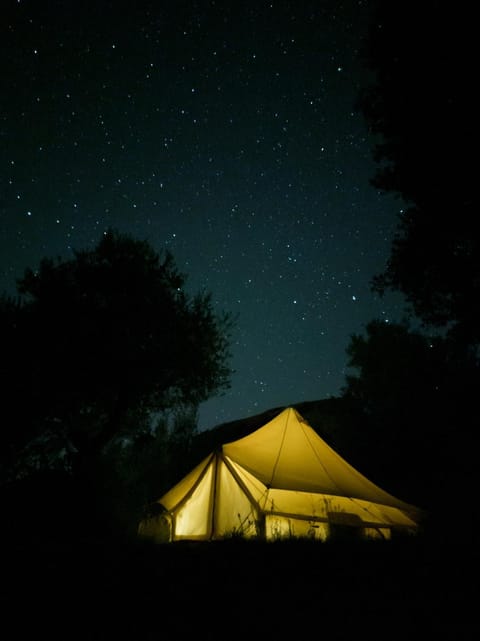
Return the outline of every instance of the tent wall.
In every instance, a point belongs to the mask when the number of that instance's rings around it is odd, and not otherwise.
[[[190,494],[187,500],[183,501],[179,507],[173,511],[172,528],[172,536],[174,540],[189,539],[194,539],[205,540],[211,537],[212,528],[211,517],[214,499],[213,493],[215,469],[215,459],[209,463],[207,468],[198,483]]]

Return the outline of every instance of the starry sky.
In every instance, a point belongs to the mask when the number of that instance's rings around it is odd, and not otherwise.
[[[1,9],[0,146],[0,291],[14,292],[15,280],[27,266],[35,267],[43,256],[71,258],[73,249],[93,248],[109,226],[149,241],[157,250],[170,249],[192,292],[210,290],[216,309],[230,312],[237,318],[232,337],[231,390],[199,407],[199,428],[203,429],[274,407],[338,395],[345,381],[346,350],[351,334],[360,333],[371,319],[395,320],[402,315],[403,302],[393,296],[381,299],[370,292],[370,278],[384,267],[402,203],[374,189],[369,182],[375,172],[371,140],[362,116],[354,108],[359,89],[370,79],[357,54],[372,17],[371,1],[336,0],[260,2],[183,1],[3,0]]]

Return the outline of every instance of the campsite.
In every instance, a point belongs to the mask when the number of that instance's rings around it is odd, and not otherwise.
[[[474,613],[470,605],[478,551],[466,528],[460,536],[448,527],[449,523],[427,520],[419,529],[400,529],[396,536],[364,538],[357,527],[338,528],[326,539],[308,536],[248,537],[237,531],[217,538],[186,536],[172,542],[157,543],[154,538],[140,537],[133,540],[110,539],[81,520],[88,512],[62,522],[57,504],[55,526],[45,530],[41,516],[31,522],[35,510],[25,505],[25,531],[3,544],[2,574],[3,638],[9,641],[37,638],[102,641],[107,639],[152,640],[168,638],[225,639],[296,639],[326,634],[333,639],[409,638],[472,639]],[[255,418],[257,423],[273,416],[262,428],[252,432],[252,423],[228,426],[226,433],[248,431],[248,435],[232,443],[255,443],[253,454],[263,453],[258,441],[278,431],[290,445],[287,458],[275,455],[275,478],[270,479],[272,485],[291,483],[292,468],[309,471],[302,481],[311,479],[312,491],[321,479],[315,472],[316,456],[323,454],[327,481],[336,482],[332,469],[350,473],[325,446],[296,410],[288,408]],[[299,446],[298,435],[306,433],[315,455],[307,466],[291,467],[290,452]],[[372,492],[370,499],[390,502],[402,510],[411,507],[356,475],[343,481],[361,483],[360,491]],[[179,484],[190,498],[197,494],[183,479]],[[229,446],[223,456],[234,456],[235,447]],[[397,512],[387,511],[386,518],[399,518]],[[195,480],[208,478],[208,474],[193,474]],[[188,507],[189,501],[182,495],[181,503]],[[375,510],[369,505],[369,519]],[[196,495],[205,497],[205,488]]]
[[[474,141],[478,121],[476,92],[478,23],[475,3],[362,0],[219,2],[12,0],[1,3],[2,83],[0,226],[0,641],[473,641],[478,639],[478,399],[480,380],[480,253]]]

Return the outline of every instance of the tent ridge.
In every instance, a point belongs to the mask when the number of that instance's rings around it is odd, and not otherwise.
[[[287,418],[283,429],[281,441],[279,446],[278,451],[277,457],[273,466],[270,482],[266,484],[269,489],[272,485],[283,448],[288,427],[291,412],[287,410]]]

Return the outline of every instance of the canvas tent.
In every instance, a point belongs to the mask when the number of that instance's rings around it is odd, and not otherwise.
[[[156,540],[211,540],[237,535],[262,538],[268,540],[285,537],[311,537],[325,540],[339,531],[367,537],[390,538],[393,532],[415,532],[418,527],[419,510],[389,494],[363,476],[334,451],[293,408],[287,408],[262,427],[243,438],[226,444],[208,456],[157,502],[165,510],[158,516],[143,520],[139,526],[139,536]]]

